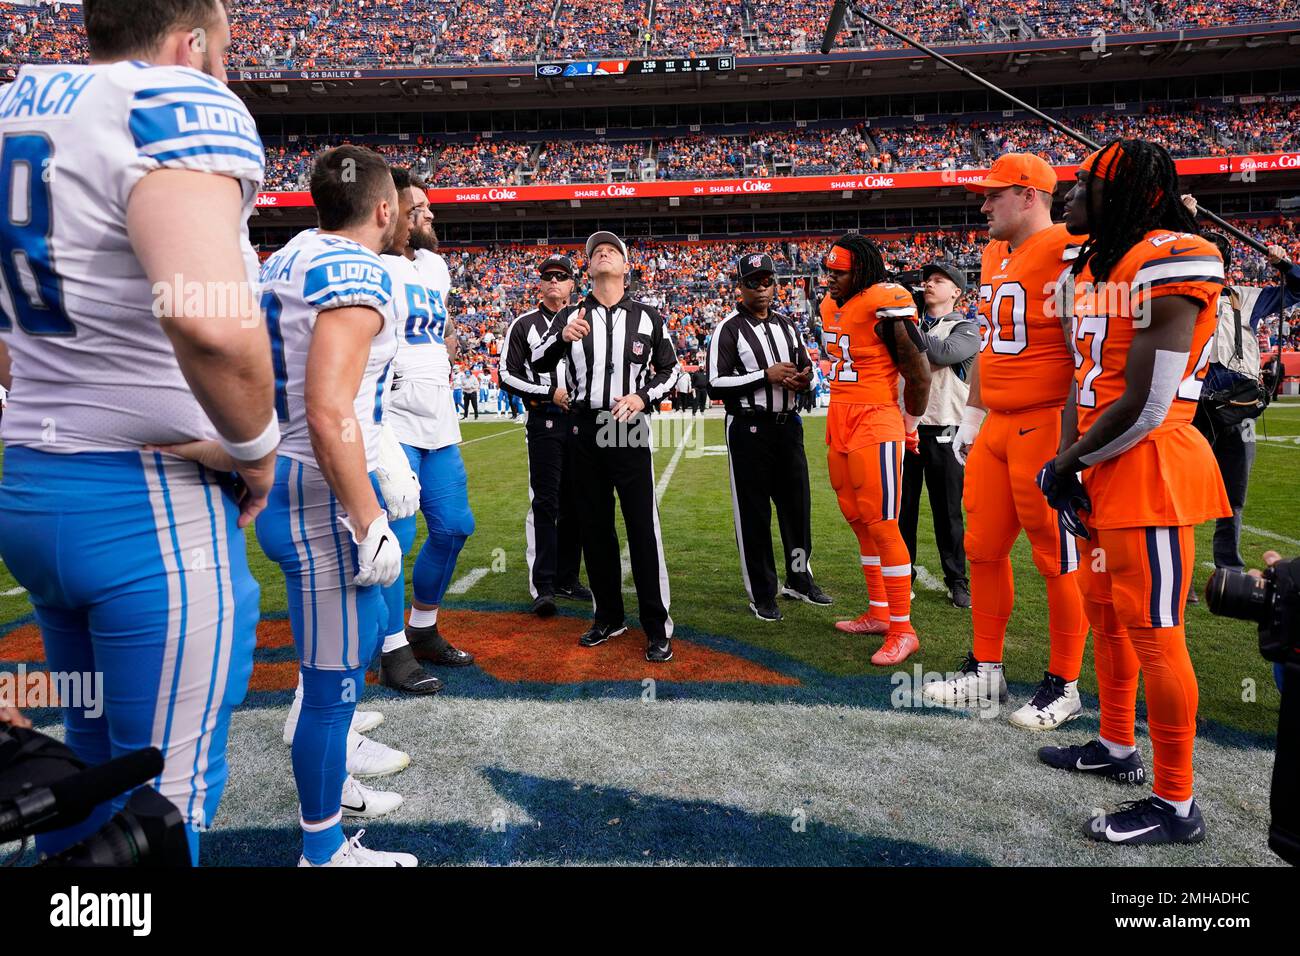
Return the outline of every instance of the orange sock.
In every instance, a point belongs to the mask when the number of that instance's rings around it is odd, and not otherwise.
[[[1014,579],[1010,557],[996,560],[971,562],[971,584],[973,639],[973,652],[977,661],[988,663],[1000,663],[1003,659],[1003,648],[1006,630],[1014,600]]]
[[[1092,626],[1095,668],[1099,687],[1100,709],[1100,736],[1107,741],[1124,746],[1135,746],[1134,732],[1136,693],[1140,667],[1138,659],[1124,627],[1118,621],[1113,604],[1088,600],[1085,605],[1087,616]]]
[[[1049,632],[1050,642],[1049,671],[1067,681],[1077,680],[1081,670],[1083,654],[1088,632],[1088,621],[1085,615],[1083,600],[1074,573],[1046,578],[1049,616]]]
[[[883,576],[881,572],[881,561],[868,525],[862,522],[852,522],[852,527],[859,542],[860,560],[868,594],[870,615],[874,619],[888,622],[890,614]]]
[[[889,617],[890,631],[894,633],[915,633],[910,620],[910,606],[912,585],[910,555],[896,520],[882,520],[871,525],[870,530],[880,556],[882,576],[889,606]]]
[[[1186,645],[1184,626],[1155,628],[1128,626],[1128,634],[1144,677],[1149,729],[1153,744],[1154,770],[1153,793],[1169,802],[1191,799],[1193,790],[1193,753],[1196,731],[1196,714],[1198,702],[1198,685]]]

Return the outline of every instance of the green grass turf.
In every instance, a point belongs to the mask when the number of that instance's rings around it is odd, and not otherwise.
[[[866,606],[854,535],[840,515],[827,478],[824,449],[824,416],[805,419],[813,505],[813,566],[818,582],[837,599],[830,609],[783,602],[786,620],[780,625],[761,624],[747,611],[736,551],[721,419],[696,421],[704,430],[703,442],[693,439],[680,458],[661,502],[661,520],[672,591],[672,614],[678,623],[784,654],[836,676],[880,673],[868,663],[877,641],[845,637],[831,627],[836,619],[858,615]],[[457,577],[479,566],[494,569],[465,594],[448,596],[447,606],[467,601],[527,605],[523,525],[528,496],[523,430],[516,422],[484,421],[464,424],[464,453],[477,529],[461,554]],[[1200,717],[1246,732],[1270,734],[1275,730],[1279,700],[1269,666],[1258,657],[1254,625],[1212,617],[1203,605],[1188,610],[1188,638],[1200,685]],[[1300,502],[1296,494],[1300,465],[1300,443],[1261,439],[1244,522],[1263,533],[1244,532],[1242,550],[1249,561],[1271,546],[1287,554],[1300,553]],[[1005,655],[1009,681],[1036,683],[1047,664],[1045,591],[1022,536],[1012,555],[1018,589]],[[950,607],[945,594],[918,587],[913,616],[923,647],[918,662],[927,670],[950,671],[970,646],[970,614]],[[278,570],[264,557],[250,533],[248,557],[262,588],[262,609],[267,612],[285,611],[284,581]],[[1260,436],[1300,439],[1300,402],[1275,406],[1260,423]],[[934,571],[938,565],[927,505],[922,508],[918,562]],[[21,594],[0,596],[0,623],[31,613],[27,597]],[[1205,525],[1197,533],[1197,583],[1203,588],[1213,526]],[[1084,692],[1095,693],[1090,645],[1081,683]],[[672,447],[654,453],[657,475],[672,461]],[[16,587],[10,572],[0,567],[0,594]],[[629,613],[635,614],[635,596],[627,594]]]

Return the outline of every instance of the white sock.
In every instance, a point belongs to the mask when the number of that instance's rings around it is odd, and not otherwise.
[[[1103,737],[1099,737],[1099,741],[1107,750],[1112,757],[1118,759],[1126,758],[1131,755],[1136,751],[1136,747],[1132,746],[1120,745],[1107,740]]]
[[[1190,814],[1190,810],[1193,802],[1193,798],[1189,798],[1185,800],[1175,801],[1155,795],[1158,799],[1172,807],[1180,818],[1187,818]]]
[[[411,610],[408,625],[416,628],[436,625],[438,610],[436,607],[429,610],[424,610],[413,607]]]
[[[300,814],[300,825],[303,830],[307,832],[320,832],[328,829],[340,823],[342,818],[340,809],[338,812],[325,820],[313,823],[309,823],[302,819]]]
[[[295,693],[295,704],[300,706],[304,695],[304,687],[302,674],[300,670]]]
[[[395,633],[388,635],[384,638],[382,649],[382,653],[388,653],[407,645],[408,641],[404,631],[399,631]]]

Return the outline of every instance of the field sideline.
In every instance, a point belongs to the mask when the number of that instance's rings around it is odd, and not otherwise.
[[[1091,845],[1076,831],[1089,810],[1143,794],[1053,773],[1033,759],[1043,739],[994,720],[902,707],[916,673],[953,670],[970,645],[969,613],[951,608],[944,593],[918,582],[913,612],[922,647],[897,680],[868,664],[879,639],[842,636],[830,625],[865,608],[855,540],[828,487],[821,416],[804,419],[813,493],[813,572],[837,603],[826,609],[782,601],[784,623],[762,624],[747,611],[736,555],[721,418],[662,424],[688,434],[685,449],[657,448],[663,534],[679,640],[675,662],[659,669],[643,662],[639,632],[589,652],[574,647],[587,611],[575,605],[545,625],[528,616],[522,521],[528,500],[523,429],[486,418],[464,425],[464,453],[478,530],[465,546],[446,608],[447,636],[477,653],[483,666],[447,673],[448,688],[433,700],[405,700],[373,687],[362,706],[383,710],[388,720],[373,736],[412,753],[412,768],[373,783],[403,792],[408,802],[390,819],[370,824],[367,844],[416,852],[424,862],[1006,863],[1239,865],[1276,863],[1264,845],[1272,742],[1279,702],[1270,667],[1258,657],[1254,625],[1214,618],[1203,605],[1188,610],[1188,639],[1200,682],[1199,788],[1210,836],[1199,849],[1113,849]],[[263,623],[253,690],[232,725],[230,787],[204,855],[209,862],[280,865],[297,859],[296,800],[279,729],[294,664],[285,640],[283,580],[250,537],[250,560],[262,587]],[[1243,552],[1249,562],[1267,548],[1300,554],[1300,403],[1278,404],[1264,417],[1246,513]],[[1040,678],[1047,661],[1045,593],[1022,538],[1013,556],[1019,586],[1005,654],[1014,708]],[[28,602],[6,569],[0,569],[0,667],[38,663]],[[1097,732],[1090,647],[1081,682],[1088,715],[1052,738],[1079,741]],[[919,564],[937,569],[928,512],[922,511]],[[1198,588],[1209,574],[1210,525],[1197,535]],[[33,714],[49,730],[59,726],[52,710]],[[1150,767],[1150,749],[1140,720],[1139,743]]]

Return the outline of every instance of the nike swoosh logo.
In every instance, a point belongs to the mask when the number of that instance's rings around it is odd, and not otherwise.
[[[387,538],[386,536],[381,539],[373,557],[377,558],[382,550],[383,544],[387,542]]]
[[[363,799],[359,806],[351,805],[341,802],[341,806],[342,808],[357,812],[366,812],[367,804]]]
[[[1172,255],[1179,255],[1194,251],[1195,247],[1187,247],[1185,248],[1171,248],[1168,252]]]
[[[1111,842],[1125,842],[1139,836],[1157,829],[1159,825],[1155,825],[1139,830],[1132,831],[1122,834],[1115,831],[1108,825],[1104,833]]]
[[[1019,429],[1020,436],[1023,436],[1033,431],[1037,430],[1038,426],[1027,429]]]
[[[1088,771],[1107,768],[1112,765],[1108,763],[1094,765],[1090,764],[1084,764],[1080,757],[1076,761],[1076,769],[1083,771]]]

